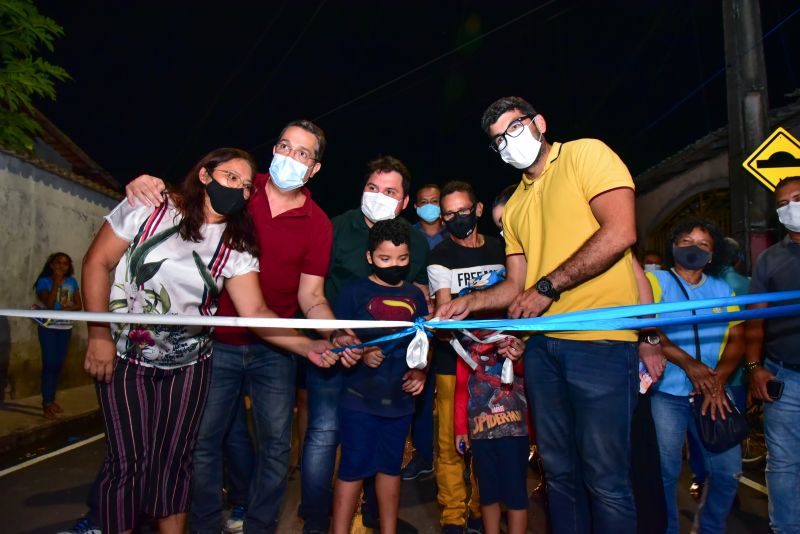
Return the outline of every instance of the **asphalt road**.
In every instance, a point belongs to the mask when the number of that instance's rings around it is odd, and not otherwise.
[[[65,452],[59,446],[68,445],[67,441],[87,438],[85,428],[83,434],[59,438],[48,444],[41,444],[29,451],[20,451],[0,459],[0,470],[23,461],[30,461],[32,456],[55,452],[55,456],[11,472],[0,471],[0,501],[3,510],[0,532],[11,534],[52,534],[70,526],[86,509],[84,502],[91,483],[102,461],[104,450],[102,438]],[[438,506],[436,502],[434,480],[429,479],[403,483],[401,501],[401,517],[415,525],[421,533],[438,533]],[[741,483],[739,493],[739,503],[730,516],[727,530],[731,533],[768,533],[766,494]],[[295,517],[299,494],[299,476],[291,476],[281,516],[279,532],[301,532],[301,523]],[[688,494],[688,473],[684,472],[684,479],[680,485],[679,503],[682,532],[690,532],[696,504]],[[530,532],[544,532],[543,512],[540,504],[531,500]],[[745,473],[745,477],[759,485],[764,485],[763,470]],[[352,532],[364,532],[359,527]],[[152,532],[146,528],[142,532]]]

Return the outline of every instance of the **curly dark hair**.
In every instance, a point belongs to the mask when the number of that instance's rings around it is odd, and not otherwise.
[[[677,224],[672,230],[665,256],[665,263],[671,267],[675,266],[675,261],[672,249],[680,238],[698,228],[704,230],[711,236],[713,243],[712,259],[703,269],[706,274],[713,276],[718,276],[720,272],[726,265],[729,257],[727,244],[725,242],[724,237],[719,228],[716,224],[708,220],[694,219],[688,219]]]
[[[72,258],[68,254],[61,252],[56,252],[49,255],[40,273],[36,278],[37,283],[40,278],[52,277],[52,269],[51,265],[58,257],[63,256],[68,260],[69,264],[69,269],[66,276],[72,277],[74,274],[74,268]],[[36,283],[34,283],[33,287],[36,288]]]
[[[410,234],[409,225],[405,223],[398,218],[376,222],[370,229],[368,240],[368,250],[370,253],[374,252],[378,245],[385,241],[391,241],[394,245],[398,246],[404,243],[410,245]]]
[[[210,175],[215,168],[221,164],[234,159],[243,159],[248,163],[251,169],[251,180],[254,176],[256,167],[254,159],[248,152],[235,148],[218,148],[204,156],[189,172],[176,191],[172,191],[170,195],[176,207],[183,217],[179,224],[179,236],[186,241],[198,242],[203,239],[202,228],[204,221],[204,207],[206,195],[205,185],[200,181],[199,176],[201,169],[206,169]],[[249,211],[246,207],[238,213],[225,216],[226,227],[223,236],[225,244],[235,251],[247,252],[257,257],[259,253],[258,241],[255,236],[254,225]]]
[[[518,110],[527,115],[533,117],[539,114],[530,103],[520,97],[512,96],[501,98],[492,103],[484,112],[481,119],[481,126],[485,133],[489,134],[489,127],[496,122],[500,116],[509,111],[514,110]]]

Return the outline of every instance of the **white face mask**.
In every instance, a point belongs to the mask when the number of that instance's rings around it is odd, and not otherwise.
[[[800,202],[792,201],[786,205],[781,207],[776,210],[780,221],[790,232],[800,232]]]
[[[660,266],[661,265],[657,264],[647,263],[649,264],[644,264],[644,272],[654,272],[658,270],[660,270]]]
[[[298,188],[304,185],[304,178],[308,170],[308,167],[289,157],[278,154],[274,154],[269,170],[270,177],[274,185],[282,191],[290,191]]]
[[[516,168],[522,170],[529,168],[535,161],[539,154],[541,147],[541,133],[539,140],[535,139],[529,125],[524,127],[524,131],[519,136],[515,137],[506,136],[506,145],[500,152],[501,159]]]
[[[384,220],[394,219],[396,216],[396,211],[399,204],[399,201],[386,195],[375,192],[364,192],[362,196],[361,207],[362,213],[373,223]]]

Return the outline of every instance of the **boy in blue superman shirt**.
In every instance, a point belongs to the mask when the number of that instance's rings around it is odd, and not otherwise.
[[[405,337],[381,345],[380,350],[365,350],[362,361],[345,372],[344,385],[340,408],[341,459],[334,492],[332,533],[349,533],[364,478],[375,476],[380,520],[380,525],[396,525],[399,507],[400,477],[404,447],[414,409],[414,397],[423,391],[426,372],[416,369],[410,369],[406,363],[406,351],[411,338]],[[366,256],[374,272],[367,278],[358,280],[342,289],[333,311],[338,319],[412,321],[429,313],[423,293],[412,284],[405,282],[410,263],[408,226],[394,219],[375,223],[370,230]],[[386,329],[360,330],[359,336],[365,343],[389,333]],[[333,335],[335,345],[345,346],[351,337],[338,332]]]

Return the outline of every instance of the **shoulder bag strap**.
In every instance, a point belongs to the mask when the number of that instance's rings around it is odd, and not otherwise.
[[[697,324],[692,324],[693,328],[695,340],[695,348],[696,352],[695,356],[697,360],[701,360],[701,355],[699,337],[699,330]],[[674,279],[680,289],[686,298],[688,300],[692,300],[689,295],[684,286],[680,278],[670,269],[668,272]],[[693,308],[692,315],[696,315],[696,312]]]

